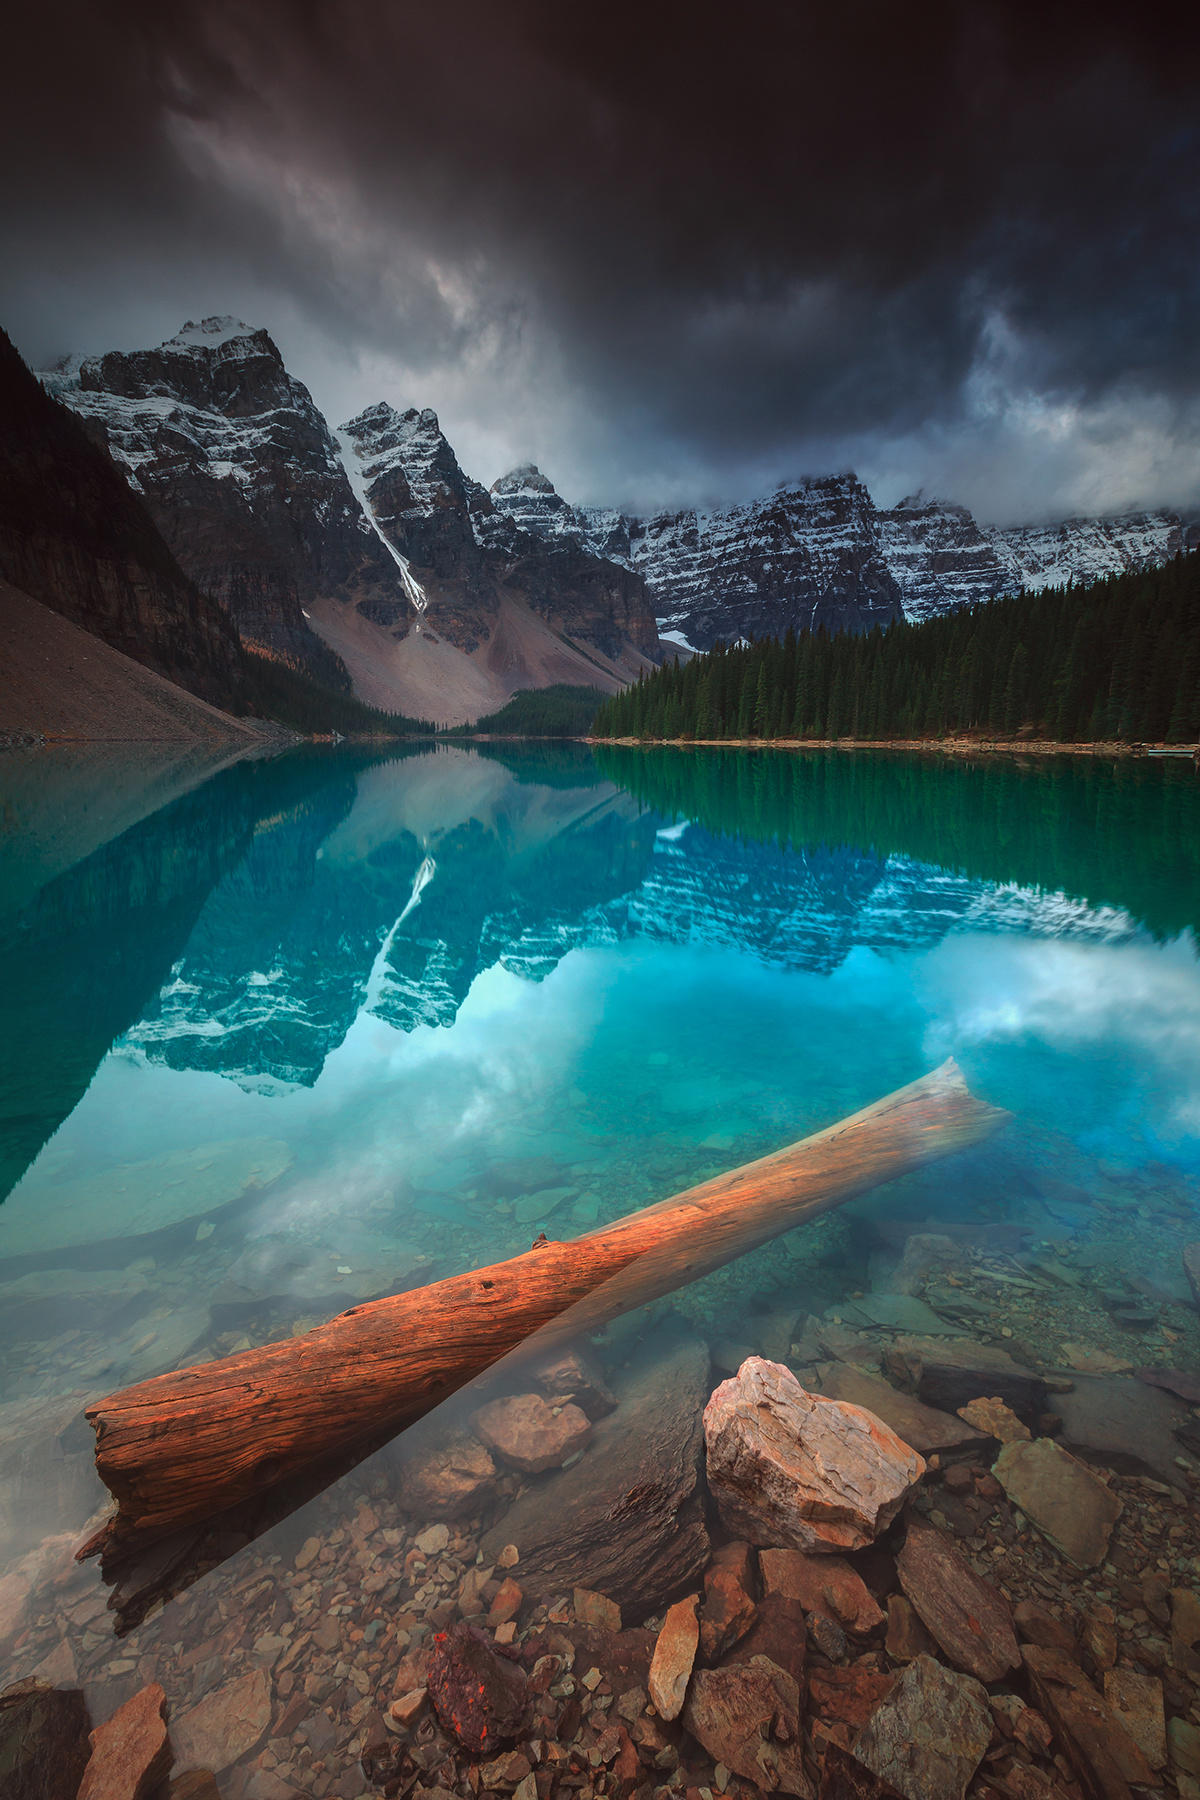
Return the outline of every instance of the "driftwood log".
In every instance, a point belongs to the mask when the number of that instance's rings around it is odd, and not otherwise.
[[[972,1097],[952,1060],[923,1078],[814,1136],[568,1242],[539,1241],[531,1250],[503,1262],[355,1307],[304,1335],[147,1380],[101,1399],[85,1410],[97,1433],[96,1468],[119,1504],[103,1539],[111,1551],[125,1538],[149,1541],[247,1500],[367,1439],[377,1443],[423,1415],[506,1356],[532,1346],[541,1351],[669,1293],[808,1219],[921,1165],[981,1142],[1010,1115]]]

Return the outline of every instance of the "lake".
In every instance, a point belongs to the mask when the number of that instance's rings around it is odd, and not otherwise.
[[[34,1674],[86,1693],[95,1723],[150,1679],[163,1683],[177,1731],[178,1765],[214,1768],[225,1800],[374,1793],[358,1759],[385,1771],[406,1741],[377,1727],[402,1665],[456,1616],[487,1617],[508,1566],[496,1553],[554,1481],[604,1487],[605,1416],[636,1435],[656,1373],[699,1399],[752,1353],[787,1363],[810,1385],[851,1369],[921,1392],[920,1344],[989,1345],[1049,1379],[1055,1432],[1114,1477],[1141,1536],[1087,1577],[1043,1571],[1112,1596],[1151,1542],[1173,1580],[1200,1574],[1194,1505],[1200,1436],[1184,1382],[1140,1379],[1135,1370],[1200,1379],[1200,1321],[1182,1253],[1200,1239],[1200,780],[1189,764],[1150,761],[488,745],[371,753],[346,746],[229,763],[205,753],[15,750],[0,755],[0,1650],[10,1680]],[[117,1573],[71,1559],[104,1505],[83,1405],[147,1377],[301,1334],[347,1308],[583,1233],[839,1121],[951,1058],[975,1094],[1014,1115],[988,1143],[875,1190],[608,1326],[586,1350],[592,1375],[558,1391],[587,1417],[564,1475],[525,1472],[481,1449],[471,1421],[492,1390],[473,1390],[292,1509],[176,1541]],[[528,1579],[518,1631],[572,1619],[574,1586],[621,1592],[626,1628],[657,1617],[678,1584],[602,1548],[546,1560],[562,1577],[536,1598]],[[1016,1586],[1030,1539],[1021,1523],[995,1552],[997,1578]],[[433,1786],[443,1751],[427,1729],[410,1743]],[[702,1530],[703,1497],[688,1494],[688,1529]],[[603,1675],[596,1693],[620,1706],[619,1680]]]

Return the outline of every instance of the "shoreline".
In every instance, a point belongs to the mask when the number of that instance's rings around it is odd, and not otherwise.
[[[680,738],[673,739],[628,737],[599,738],[589,736],[578,740],[592,746],[616,745],[621,747],[730,748],[785,750],[894,750],[932,752],[953,757],[981,754],[1086,755],[1109,757],[1142,757],[1155,753],[1183,761],[1200,759],[1200,745],[1167,745],[1161,742],[1128,743],[1116,742],[1065,742],[1046,739],[987,739],[955,738],[865,739],[846,738],[828,739],[762,738],[716,739]]]

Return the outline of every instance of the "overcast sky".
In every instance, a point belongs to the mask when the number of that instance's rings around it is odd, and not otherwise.
[[[517,461],[536,460],[569,498],[640,507],[746,497],[789,475],[856,467],[883,503],[922,486],[1000,522],[1146,505],[1200,506],[1200,153],[1197,34],[1176,40],[1157,6],[838,1],[730,5],[398,4],[393,0],[60,0],[7,23],[2,95],[0,317],[28,359],[161,342],[186,319],[230,312],[267,327],[335,424],[376,398],[435,407],[468,472],[487,482]]]

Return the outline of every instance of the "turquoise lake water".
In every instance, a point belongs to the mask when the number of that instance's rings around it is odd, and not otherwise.
[[[1014,1113],[1014,1125],[978,1152],[920,1172],[675,1295],[670,1308],[714,1347],[759,1347],[756,1322],[846,1316],[911,1230],[946,1230],[966,1244],[1006,1244],[1018,1284],[1051,1280],[1029,1261],[1070,1266],[1106,1304],[1018,1323],[1028,1354],[1056,1366],[1068,1331],[1119,1363],[1200,1366],[1200,1345],[1179,1251],[1200,1237],[1200,783],[1191,766],[1166,761],[960,760],[872,754],[551,749],[501,745],[374,757],[344,748],[222,767],[194,758],[21,750],[0,758],[0,1357],[0,1577],[11,1574],[8,1656],[16,1676],[46,1663],[110,1700],[153,1666],[171,1691],[170,1609],[142,1628],[137,1654],[112,1637],[94,1565],[69,1573],[69,1552],[102,1502],[81,1410],[87,1400],[150,1375],[304,1330],[355,1302],[518,1253],[537,1232],[569,1237],[828,1125],[954,1056],[975,1093]],[[79,1621],[49,1627],[56,1581]],[[236,1557],[206,1579],[211,1592],[235,1578]]]

